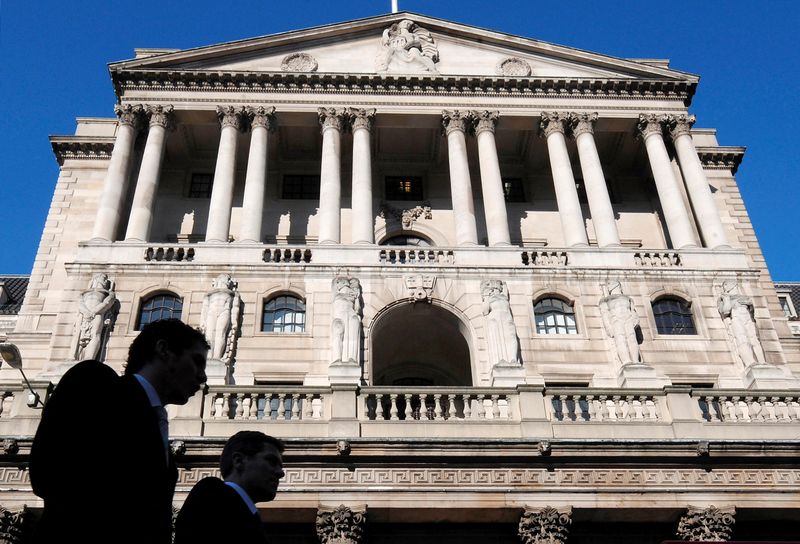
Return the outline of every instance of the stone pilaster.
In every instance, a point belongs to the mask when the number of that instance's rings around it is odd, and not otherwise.
[[[571,508],[555,508],[549,507],[537,508],[526,507],[519,522],[518,533],[522,544],[566,544],[571,522]]]
[[[359,544],[363,541],[366,525],[366,506],[350,507],[340,505],[330,508],[321,506],[317,512],[316,525],[317,535],[321,544]]]
[[[471,121],[472,117],[470,113],[456,110],[449,111],[445,110],[442,114],[442,120],[448,143],[448,153],[452,201],[457,245],[472,246],[477,245],[477,230],[466,144],[466,133],[471,127]]]
[[[705,508],[701,507],[689,506],[686,513],[681,517],[677,530],[677,536],[683,540],[692,542],[707,541],[727,541],[731,540],[735,518],[735,508],[731,506],[718,508],[713,505]]]

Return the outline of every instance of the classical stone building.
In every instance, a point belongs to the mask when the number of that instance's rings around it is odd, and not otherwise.
[[[786,538],[795,534],[800,513],[800,344],[791,333],[734,178],[745,148],[719,146],[714,129],[697,129],[689,108],[699,78],[662,60],[614,58],[406,12],[182,51],[147,49],[109,67],[119,102],[110,118],[78,118],[75,135],[50,138],[61,170],[27,292],[10,339],[21,349],[25,368],[42,397],[77,360],[94,356],[121,370],[128,346],[143,323],[172,315],[203,329],[211,345],[208,389],[170,414],[173,445],[181,466],[176,507],[199,478],[214,471],[224,438],[247,427],[287,439],[287,474],[276,500],[261,509],[277,542],[405,542],[424,536],[443,542],[603,543]],[[29,487],[25,464],[38,419],[15,369],[3,367],[0,431],[7,444],[0,468],[0,505],[13,512],[42,506]],[[99,409],[114,411],[114,399],[98,397]]]

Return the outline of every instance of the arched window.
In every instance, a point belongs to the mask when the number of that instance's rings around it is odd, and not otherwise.
[[[665,297],[659,299],[652,303],[652,308],[658,333],[664,335],[696,335],[697,333],[689,303],[677,297]]]
[[[537,334],[578,334],[574,310],[571,304],[555,297],[547,297],[539,300],[534,306],[534,312]]]
[[[419,246],[426,247],[434,245],[429,240],[419,235],[413,234],[407,235],[399,235],[393,236],[381,242],[380,245],[393,246]]]
[[[141,305],[136,330],[140,330],[146,325],[152,322],[168,319],[180,319],[182,311],[182,298],[172,293],[159,293],[144,300]]]
[[[294,296],[288,295],[280,295],[265,301],[263,309],[262,320],[262,332],[290,333],[304,332],[305,326],[305,305],[304,301]]]

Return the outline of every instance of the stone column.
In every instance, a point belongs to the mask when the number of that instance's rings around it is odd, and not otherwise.
[[[238,138],[240,131],[246,128],[247,114],[243,107],[217,106],[217,114],[221,127],[221,133],[212,189],[205,242],[229,242],[230,228],[231,211],[235,181],[235,172]]]
[[[644,140],[651,168],[670,237],[674,248],[678,249],[697,246],[694,236],[688,212],[684,204],[677,180],[674,174],[662,135],[663,116],[652,114],[640,114],[638,128]]]
[[[690,132],[695,120],[695,116],[670,116],[667,121],[691,202],[699,224],[701,233],[707,248],[718,248],[729,247],[719,213],[712,194]]]
[[[128,190],[134,144],[137,132],[141,125],[143,108],[139,105],[116,105],[114,109],[119,119],[116,137],[102,193],[100,199],[92,237],[97,240],[114,241],[119,227],[123,201]]]
[[[600,247],[619,246],[620,241],[613,210],[600,160],[593,135],[594,125],[598,117],[597,113],[581,113],[571,115],[572,133],[576,140],[586,193],[597,241]]]
[[[371,142],[370,135],[375,113],[374,109],[362,109],[350,108],[350,115],[353,137],[352,184],[352,243],[357,244],[374,244],[374,228],[371,161]]]
[[[445,110],[442,115],[443,125],[447,136],[451,190],[451,196],[455,223],[456,239],[456,245],[477,246],[477,232],[475,215],[465,137],[471,119],[469,114],[457,110],[449,111]]]
[[[149,118],[149,130],[137,181],[125,239],[132,241],[148,241],[154,213],[154,209],[165,148],[167,129],[172,128],[173,119],[172,112],[174,107],[168,106],[155,105],[146,107],[146,113]]]
[[[262,229],[264,200],[267,178],[268,146],[268,133],[274,129],[275,125],[274,107],[259,107],[257,108],[248,108],[248,115],[251,119],[251,140],[247,168],[243,201],[242,224],[239,241],[261,243],[263,234]]]
[[[318,244],[339,244],[341,219],[340,215],[341,203],[341,132],[344,127],[345,119],[345,111],[332,108],[319,108],[318,113],[320,123],[322,127],[322,147],[320,177],[320,195]]]
[[[565,125],[569,118],[567,114],[551,113],[542,113],[540,128],[547,141],[550,162],[559,213],[561,221],[565,245],[571,247],[588,245],[588,241],[581,208],[566,144],[565,133]]]
[[[686,513],[681,517],[677,530],[677,536],[683,540],[691,542],[716,541],[722,542],[729,541],[732,536],[736,513],[734,505],[720,508],[710,506],[706,508],[689,506]]]
[[[473,113],[473,123],[478,146],[482,189],[486,219],[489,246],[511,246],[505,198],[494,134],[499,114],[498,112],[481,111]]]
[[[571,523],[571,507],[557,508],[548,506],[543,508],[535,508],[526,506],[519,523],[518,534],[523,544],[566,544]]]
[[[348,507],[343,504],[336,507],[320,506],[317,513],[316,524],[317,535],[321,544],[358,544],[362,542],[366,526],[366,505],[355,507]]]

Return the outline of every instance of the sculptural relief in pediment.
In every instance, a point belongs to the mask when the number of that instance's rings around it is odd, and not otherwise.
[[[439,52],[433,37],[430,32],[420,27],[410,19],[404,19],[383,31],[379,51],[376,58],[376,72],[416,73],[420,72],[439,73],[435,65],[439,60]]]

